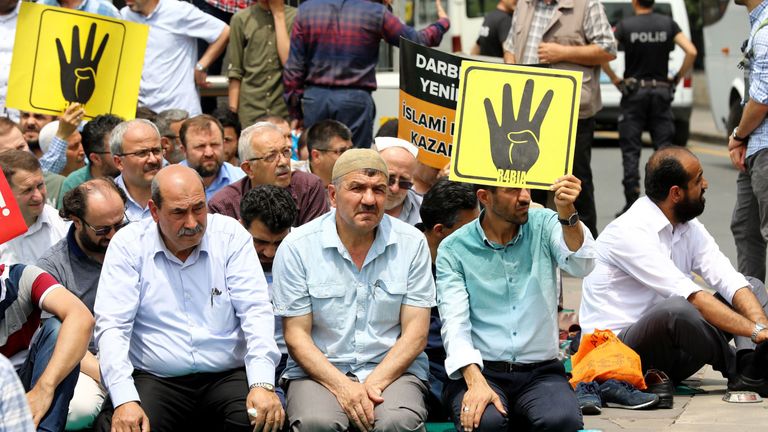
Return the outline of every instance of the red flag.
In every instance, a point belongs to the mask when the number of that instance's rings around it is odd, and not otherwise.
[[[2,170],[0,170],[0,244],[4,243],[26,232],[27,227],[14,196]]]

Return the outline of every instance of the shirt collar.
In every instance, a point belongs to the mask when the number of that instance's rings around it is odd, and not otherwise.
[[[148,225],[145,229],[150,230],[153,238],[153,257],[162,252],[168,260],[169,260],[185,266],[193,264],[198,260],[200,254],[203,253],[208,254],[210,245],[208,237],[213,215],[209,214],[207,216],[207,227],[200,244],[196,247],[187,259],[182,263],[166,246],[162,238],[158,224],[151,218],[144,219],[141,223],[147,223]]]
[[[90,259],[81,248],[77,242],[75,236],[75,225],[71,224],[67,234],[67,242],[69,251],[77,257],[81,259],[85,258]]]
[[[376,229],[374,240],[368,255],[373,258],[383,253],[386,247],[397,243],[399,238],[396,232],[392,228],[391,216],[385,214]],[[336,248],[343,256],[346,252],[346,248],[341,241],[336,226],[336,209],[333,209],[325,215],[321,223],[321,246],[324,248]],[[370,251],[374,252],[371,255]]]
[[[768,1],[762,1],[758,6],[749,13],[750,25],[751,27],[758,23],[762,21],[761,16],[768,5]]]
[[[51,225],[49,214],[49,208],[48,204],[44,204],[43,211],[34,223],[30,226],[29,226],[27,231],[25,235],[30,235],[35,233],[41,230],[44,225]]]
[[[688,223],[681,223],[674,227],[666,216],[656,204],[651,199],[646,196],[639,198],[637,204],[640,214],[638,218],[646,221],[647,226],[651,227],[653,231],[657,233],[666,230],[673,231],[683,235],[688,229]]]
[[[495,250],[502,250],[509,246],[513,245],[518,242],[523,235],[524,227],[526,225],[520,225],[517,233],[513,239],[509,242],[503,245],[495,242],[488,239],[482,227],[481,222],[485,215],[485,209],[483,209],[480,214],[478,218],[471,222],[474,226],[473,228],[476,234],[483,242],[486,246],[491,248]]]
[[[125,184],[125,183],[121,173],[119,176],[115,178],[115,182],[125,193],[128,200],[128,205],[136,208],[142,210],[140,211],[144,211],[149,207],[141,207],[132,197],[130,193]]]

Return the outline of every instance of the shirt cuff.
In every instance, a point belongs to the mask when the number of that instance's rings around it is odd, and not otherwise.
[[[722,291],[718,290],[719,294],[724,297],[726,301],[730,304],[732,304],[733,297],[738,290],[745,287],[751,290],[751,285],[747,279],[740,273],[735,273],[727,278],[722,285],[725,287]]]
[[[482,371],[483,367],[483,363],[482,356],[479,350],[475,349],[462,349],[460,355],[454,354],[455,355],[450,355],[446,358],[445,363],[446,372],[450,379],[457,380],[462,378],[461,368],[471,364],[477,364]]]
[[[587,258],[592,259],[596,257],[594,245],[595,242],[591,234],[591,233],[583,222],[579,221],[579,225],[581,226],[584,238],[581,246],[575,251],[571,251],[568,247],[565,241],[564,234],[560,239],[560,246],[563,252],[566,257]]]
[[[414,307],[426,308],[430,308],[437,306],[436,302],[433,298],[430,302],[429,300],[423,301],[425,300],[409,299],[407,298],[403,300],[402,304]]]
[[[129,379],[120,383],[110,386],[109,393],[115,408],[125,403],[134,401],[141,402],[132,378]]]
[[[274,385],[275,383],[275,365],[267,359],[258,359],[249,363],[246,367],[247,380],[249,386],[255,383],[268,383]]]

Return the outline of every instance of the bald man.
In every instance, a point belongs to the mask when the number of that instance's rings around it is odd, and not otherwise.
[[[626,344],[640,355],[643,368],[652,368],[664,371],[674,383],[680,383],[707,363],[727,377],[729,389],[755,391],[768,397],[768,359],[756,360],[755,344],[768,350],[768,293],[760,280],[745,277],[736,271],[697,217],[704,211],[707,183],[699,159],[686,148],[668,147],[654,153],[645,167],[645,197],[640,198],[621,216],[608,225],[596,241],[597,260],[595,270],[584,279],[580,321],[585,333],[598,329],[610,329]],[[672,407],[672,389],[661,395],[660,407]],[[712,294],[692,280],[697,273],[716,294]],[[736,351],[728,342],[735,336]]]
[[[419,210],[422,202],[422,197],[413,190],[415,173],[417,168],[417,161],[418,149],[410,143],[399,138],[379,137],[376,141],[376,147],[388,168],[388,189],[384,207],[386,214],[412,225],[421,222]]]
[[[274,338],[274,321],[265,278],[260,266],[253,266],[258,260],[250,235],[235,219],[207,213],[203,181],[193,169],[178,165],[163,168],[152,180],[149,204],[151,217],[129,225],[113,236],[105,257],[95,303],[97,322],[96,336],[103,382],[111,399],[97,421],[96,430],[112,431],[144,430],[165,431],[209,429],[205,422],[215,425],[227,424],[230,431],[279,430],[284,418],[282,404],[274,389],[274,371],[280,357]],[[115,411],[110,419],[110,404]]]

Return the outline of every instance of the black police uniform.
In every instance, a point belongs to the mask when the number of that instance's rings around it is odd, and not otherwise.
[[[498,9],[494,9],[487,14],[484,19],[477,42],[480,48],[480,55],[499,57],[503,57],[503,44],[509,33],[511,26],[513,14],[502,11]]]
[[[624,172],[623,182],[627,204],[625,210],[638,198],[640,190],[639,159],[642,147],[641,136],[644,129],[649,130],[655,149],[673,144],[674,126],[671,104],[673,97],[674,83],[669,80],[668,62],[670,53],[675,47],[674,38],[682,30],[672,18],[655,12],[625,18],[616,26],[615,37],[625,52],[625,66],[623,95],[620,103],[621,109],[618,125]]]

